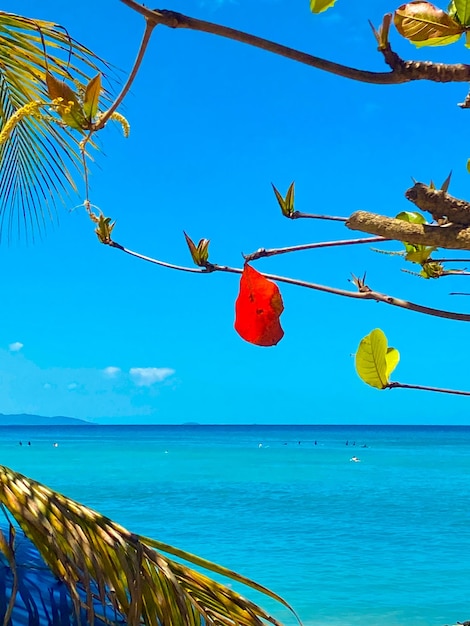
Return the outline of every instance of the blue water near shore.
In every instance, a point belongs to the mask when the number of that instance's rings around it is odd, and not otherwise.
[[[72,427],[0,427],[1,463],[44,483],[116,520],[134,532],[154,537],[234,569],[273,589],[294,606],[306,626],[372,625],[391,626],[440,626],[470,619],[470,427],[294,426],[76,426]],[[296,622],[282,607],[263,602],[287,626]],[[349,461],[355,455],[361,462]]]

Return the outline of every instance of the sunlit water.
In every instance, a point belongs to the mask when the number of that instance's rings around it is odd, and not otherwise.
[[[470,618],[470,427],[213,427],[191,426],[169,427],[80,426],[76,427],[0,427],[1,462],[113,518],[131,530],[170,543],[241,572],[279,593],[295,608],[306,626],[330,625],[441,626]],[[286,610],[255,595],[275,616],[289,626],[296,623]]]

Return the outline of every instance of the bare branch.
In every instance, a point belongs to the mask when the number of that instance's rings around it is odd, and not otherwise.
[[[279,255],[288,253],[313,249],[341,246],[360,244],[373,243],[380,242],[389,240],[382,237],[369,237],[366,238],[343,240],[305,244],[288,247],[273,249],[267,249],[261,248],[254,252],[243,256],[246,262],[254,261],[261,258]]]
[[[465,396],[470,396],[470,391],[462,391],[436,387],[426,386],[421,385],[407,384],[396,382],[391,382],[385,387],[390,389],[397,388],[404,388],[411,389],[428,391],[442,393]]]
[[[431,258],[423,261],[423,264],[434,263],[459,263],[461,262],[466,263],[470,263],[470,259],[446,258],[441,258],[437,259]]]
[[[349,67],[323,59],[241,31],[205,21],[196,19],[171,10],[159,9],[151,10],[132,0],[120,0],[125,4],[145,17],[170,28],[185,28],[208,33],[238,41],[340,76],[362,82],[377,84],[400,84],[415,80],[429,80],[437,82],[470,82],[470,65],[462,64],[451,65],[439,63],[403,61],[388,48],[390,54],[394,55],[393,63],[394,67],[391,72],[372,72]]]
[[[212,270],[206,269],[199,269],[188,267],[175,265],[146,256],[126,248],[118,243],[111,240],[107,245],[117,249],[129,255],[154,264],[171,269],[193,273],[207,273]]]
[[[262,273],[267,279],[336,295],[363,300],[372,300],[428,315],[452,320],[470,322],[470,314],[459,313],[432,308],[421,305],[397,298],[372,290],[361,281],[356,281],[359,287],[358,291],[350,291],[287,277],[270,274]],[[243,269],[209,263],[202,269],[190,268],[171,264],[148,257],[132,251],[113,241],[104,243],[125,253],[151,263],[172,269],[200,274],[208,274],[216,271],[229,273],[242,274]]]
[[[347,220],[346,225],[349,229],[413,244],[420,244],[438,248],[470,250],[470,228],[448,224],[443,226],[427,224],[413,224],[401,220],[363,211],[359,211],[352,214]]]
[[[317,219],[322,220],[337,221],[346,222],[348,218],[335,216],[325,215],[314,214],[304,213],[299,211],[295,211],[287,217],[290,219]]]

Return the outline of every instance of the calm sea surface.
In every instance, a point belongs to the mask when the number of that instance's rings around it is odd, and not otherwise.
[[[1,463],[42,482],[116,520],[134,532],[152,536],[234,569],[273,589],[294,606],[306,626],[399,626],[440,626],[470,619],[470,427],[248,426],[77,426],[69,427],[0,427]],[[284,609],[252,595],[288,626],[296,623]]]

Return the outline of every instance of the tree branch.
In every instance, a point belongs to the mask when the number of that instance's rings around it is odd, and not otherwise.
[[[208,269],[201,269],[193,268],[182,266],[175,265],[146,256],[126,248],[118,243],[113,241],[108,242],[110,243],[105,244],[117,249],[129,255],[154,264],[171,269],[193,273],[208,273]]]
[[[470,391],[462,391],[436,387],[426,386],[421,385],[407,384],[396,382],[391,382],[385,387],[389,389],[398,388],[403,388],[419,390],[430,391],[434,392],[465,396],[470,396]]]
[[[450,224],[445,225],[413,224],[401,220],[363,211],[359,211],[352,214],[346,221],[346,225],[349,229],[408,243],[425,245],[438,248],[470,250],[470,227],[463,227]]]
[[[429,212],[435,221],[446,219],[450,222],[462,226],[470,226],[470,203],[452,196],[445,191],[440,189],[435,189],[419,182],[405,192],[405,197],[413,203],[420,209],[424,211]]]
[[[360,244],[381,242],[388,240],[382,237],[369,237],[366,238],[343,240],[305,244],[288,247],[273,249],[260,248],[256,251],[243,256],[246,262],[250,262],[261,258],[279,255],[288,253],[313,249],[341,246]]]
[[[294,211],[291,215],[285,216],[291,219],[317,219],[322,220],[337,221],[346,222],[348,218],[335,216],[325,215],[313,214],[305,213],[298,211]]]
[[[350,291],[292,278],[265,273],[261,273],[265,278],[274,281],[341,296],[363,300],[372,300],[423,314],[452,320],[470,322],[470,314],[447,311],[428,307],[380,293],[371,289],[358,279],[354,281],[359,291]],[[137,258],[155,264],[172,269],[201,274],[206,274],[218,271],[228,273],[243,274],[243,269],[209,263],[202,269],[184,267],[171,264],[148,257],[132,251],[113,241],[103,242],[103,243]]]
[[[170,28],[185,28],[224,37],[253,46],[330,73],[357,81],[375,84],[400,84],[415,80],[429,80],[437,82],[470,82],[470,65],[462,64],[451,65],[447,64],[426,62],[403,61],[388,48],[389,54],[394,54],[394,69],[390,72],[374,72],[361,70],[326,60],[274,42],[234,29],[217,24],[193,18],[174,11],[162,9],[151,10],[132,0],[120,0],[125,4],[145,17]]]

